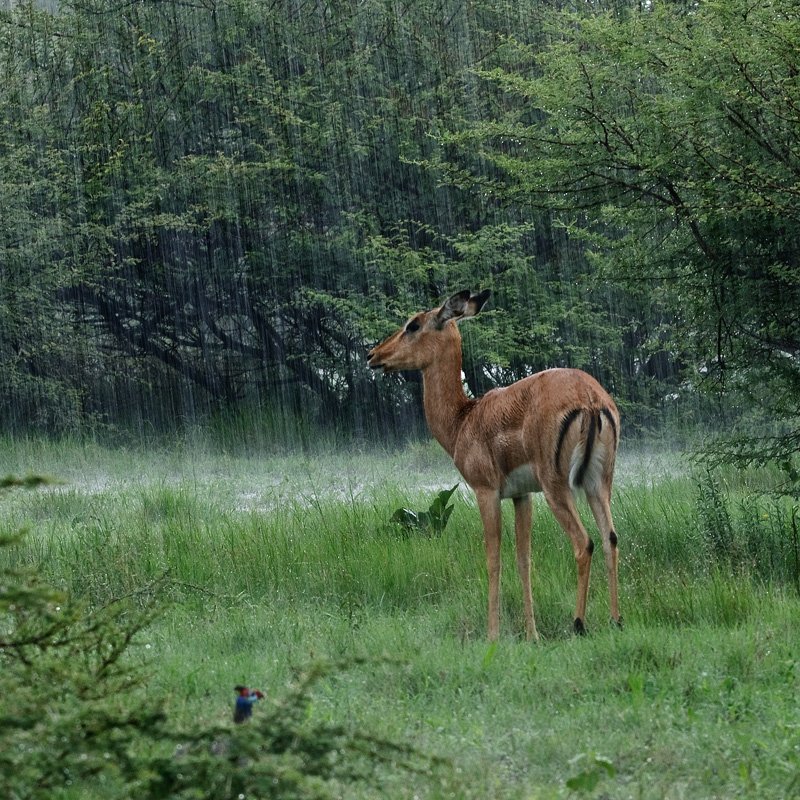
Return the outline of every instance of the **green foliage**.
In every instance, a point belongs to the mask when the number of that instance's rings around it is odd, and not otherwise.
[[[581,753],[570,762],[573,768],[580,767],[582,769],[567,780],[565,785],[571,790],[579,794],[592,794],[604,777],[615,778],[616,770],[611,760],[604,756]]]
[[[401,500],[427,508],[426,493],[411,486],[442,478],[444,464],[425,453],[337,455],[267,459],[216,454],[124,451],[27,442],[2,454],[19,475],[38,458],[55,474],[68,476],[71,484],[40,492],[8,492],[0,505],[1,529],[32,528],[14,547],[0,547],[1,585],[12,585],[9,570],[52,587],[95,619],[126,606],[123,625],[132,622],[154,602],[160,613],[135,636],[116,664],[132,677],[85,721],[72,693],[53,682],[35,686],[43,742],[52,744],[45,725],[69,718],[102,740],[108,719],[143,721],[116,731],[133,771],[128,778],[114,753],[69,728],[65,733],[78,756],[71,780],[43,793],[72,798],[207,796],[223,777],[250,794],[272,796],[265,782],[276,779],[289,796],[385,797],[400,800],[551,798],[605,795],[784,798],[791,795],[799,770],[796,721],[798,689],[796,559],[791,498],[751,494],[781,478],[776,470],[714,472],[719,501],[726,507],[736,545],[725,555],[714,552],[704,534],[697,480],[678,455],[621,452],[613,505],[619,538],[623,631],[609,628],[603,560],[594,559],[586,638],[571,634],[576,572],[571,547],[539,497],[534,518],[534,598],[542,643],[522,640],[522,597],[515,573],[513,535],[503,536],[504,603],[501,639],[485,642],[485,557],[478,511],[471,502],[458,502],[442,535],[396,537],[385,524]],[[0,654],[0,717],[16,717],[31,695],[23,673],[8,670],[12,657]],[[268,693],[247,725],[230,724],[232,685],[253,681]],[[0,758],[15,757],[16,734],[2,728]],[[29,761],[64,778],[29,742]],[[54,644],[52,670],[67,670]],[[504,531],[513,532],[512,508],[505,507]],[[32,664],[41,658],[32,645],[25,652]],[[617,774],[592,759],[602,753]],[[83,762],[100,770],[80,773]],[[73,676],[66,687],[86,685]],[[80,669],[92,659],[78,654]]]
[[[54,12],[25,1],[0,14],[0,57],[9,68],[0,90],[0,197],[4,211],[0,226],[0,412],[4,428],[95,433],[130,427],[143,436],[186,423],[215,425],[233,409],[267,408],[277,431],[293,436],[298,421],[351,431],[362,437],[403,435],[419,423],[418,384],[403,377],[379,381],[366,369],[363,350],[406,315],[465,285],[495,291],[495,310],[468,334],[463,369],[473,395],[549,366],[586,367],[609,385],[643,425],[659,416],[664,387],[649,361],[665,348],[654,331],[641,332],[641,295],[591,281],[595,272],[564,224],[513,191],[496,200],[501,171],[482,153],[468,153],[469,166],[479,171],[477,188],[444,169],[455,151],[443,133],[463,134],[477,120],[502,118],[508,98],[476,74],[530,61],[543,45],[543,7],[535,2],[417,3],[407,11],[377,0],[357,4],[264,9],[257,0],[225,0],[208,10],[188,4],[60,3]],[[666,360],[666,383],[674,382],[673,364]]]
[[[392,514],[390,521],[408,533],[413,530],[431,535],[438,535],[443,532],[455,506],[449,505],[449,500],[460,484],[456,484],[450,489],[441,491],[436,496],[427,511],[414,512],[406,508],[399,508]]]
[[[310,447],[320,425],[368,439],[419,430],[419,383],[403,375],[377,381],[364,364],[363,350],[408,315],[463,286],[493,288],[494,306],[466,332],[464,374],[474,396],[550,366],[580,367],[597,376],[618,398],[629,431],[649,430],[658,423],[719,422],[702,398],[712,387],[720,398],[727,432],[744,419],[738,439],[714,450],[723,463],[781,462],[796,493],[798,434],[799,273],[797,15],[790,0],[649,4],[590,4],[578,10],[533,2],[417,3],[407,10],[379,0],[343,5],[262,8],[258,0],[223,0],[213,12],[188,4],[91,2],[61,2],[55,12],[26,1],[0,13],[0,58],[7,67],[0,91],[0,318],[0,419],[4,428],[89,433],[133,429],[142,438],[181,426],[215,428],[226,439],[257,408],[269,419],[253,440],[271,450],[275,437]]]
[[[104,775],[110,782],[108,797],[125,796],[116,788],[136,785],[148,767],[130,749],[141,737],[159,739],[164,717],[155,702],[141,692],[146,675],[127,652],[140,632],[153,621],[159,586],[150,585],[133,595],[114,599],[92,612],[40,580],[34,572],[0,569],[0,672],[0,786],[3,796],[32,799],[89,783]],[[0,539],[0,547],[20,546],[19,536]]]
[[[780,478],[771,482],[767,489],[771,495],[792,497],[796,500],[800,498],[800,454],[800,431],[786,430],[780,434],[754,436],[739,434],[727,437],[717,436],[704,447],[700,455],[704,463],[711,469],[732,465],[745,472],[750,467],[770,467],[779,471]]]
[[[280,697],[265,704],[250,724],[233,728],[228,724],[176,726],[163,712],[164,699],[144,691],[154,666],[135,656],[136,647],[161,610],[166,578],[92,609],[41,581],[35,572],[0,567],[0,793],[8,798],[32,799],[65,791],[80,796],[163,798],[235,798],[243,795],[318,799],[339,797],[342,786],[360,783],[380,789],[384,771],[412,773],[423,781],[444,762],[409,746],[334,722],[308,719],[312,690],[322,677],[357,663],[315,664]],[[0,550],[23,545],[22,536],[0,536]],[[37,485],[43,481],[35,476],[22,480],[8,476],[3,485]]]
[[[754,577],[765,582],[779,581],[800,591],[800,551],[797,528],[798,507],[793,501],[781,494],[773,494],[768,486],[751,489],[741,495],[732,491],[719,473],[706,468],[696,479],[697,492],[696,499],[697,517],[701,538],[706,548],[709,562],[717,567],[737,573],[745,571]]]
[[[719,482],[709,469],[703,477],[698,480],[698,496],[697,503],[698,515],[701,521],[701,531],[710,549],[712,557],[719,559],[734,561],[738,555],[734,552],[735,545],[733,524],[729,512],[728,505]]]
[[[558,9],[547,15],[548,44],[533,56],[519,36],[507,62],[478,70],[477,75],[501,93],[506,105],[499,114],[444,139],[464,151],[450,162],[457,175],[465,162],[475,164],[475,150],[497,169],[497,178],[489,189],[498,199],[515,198],[552,211],[585,246],[598,280],[629,289],[629,304],[621,303],[627,353],[653,374],[682,368],[686,380],[668,391],[676,396],[709,388],[766,412],[763,418],[784,428],[773,440],[775,458],[782,463],[798,452],[800,322],[796,310],[800,302],[797,241],[800,230],[800,211],[797,194],[800,92],[795,61],[800,35],[796,6],[788,0],[679,4],[592,6],[577,12]],[[734,446],[719,450],[727,462],[754,463],[763,457],[771,443],[740,436]],[[475,182],[481,186],[484,170],[474,171]]]
[[[32,474],[21,478],[11,475],[5,477],[0,479],[0,491],[11,488],[32,488],[53,483],[52,479],[39,475]]]
[[[173,733],[184,740],[177,755],[173,752],[154,759],[148,765],[149,776],[143,783],[146,798],[235,798],[245,796],[323,800],[341,796],[341,786],[363,783],[380,792],[382,770],[401,771],[424,784],[435,767],[444,767],[444,762],[415,748],[359,731],[348,725],[308,720],[313,687],[324,677],[354,665],[344,662],[330,665],[317,664],[299,677],[277,702],[260,703],[250,722],[232,730],[227,726]]]

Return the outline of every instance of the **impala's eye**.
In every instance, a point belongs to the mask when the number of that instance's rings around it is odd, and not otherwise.
[[[407,325],[405,330],[407,333],[411,333],[415,332],[419,330],[420,326],[419,322],[415,320],[411,320]]]

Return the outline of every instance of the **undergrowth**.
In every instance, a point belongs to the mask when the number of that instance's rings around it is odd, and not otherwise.
[[[800,768],[800,667],[797,511],[791,498],[757,494],[726,472],[670,471],[656,480],[626,481],[615,490],[613,508],[620,546],[620,581],[625,630],[610,628],[603,559],[595,558],[585,640],[571,636],[576,570],[568,542],[540,498],[535,505],[533,545],[534,600],[542,644],[531,645],[522,638],[522,599],[514,568],[512,508],[504,509],[503,633],[498,644],[485,643],[486,585],[482,531],[474,498],[458,490],[447,499],[448,521],[436,535],[398,534],[388,522],[396,508],[429,509],[444,486],[410,489],[400,482],[372,485],[353,477],[347,491],[329,491],[307,462],[276,462],[289,481],[260,475],[246,487],[249,461],[219,463],[212,473],[175,473],[174,463],[142,479],[93,482],[91,491],[69,483],[8,495],[0,505],[0,522],[5,530],[29,529],[21,543],[0,551],[1,564],[16,575],[32,575],[80,619],[92,621],[119,608],[114,624],[133,632],[117,662],[133,678],[109,693],[99,685],[83,719],[73,672],[80,663],[85,685],[103,659],[50,649],[48,678],[3,685],[3,720],[24,708],[30,732],[10,731],[2,749],[13,777],[27,752],[33,765],[55,751],[50,743],[67,724],[76,758],[86,752],[91,774],[77,760],[63,797],[108,797],[141,780],[136,796],[179,796],[213,786],[205,796],[269,795],[268,781],[310,780],[301,791],[350,797],[441,798],[670,797],[798,797]],[[147,774],[106,772],[104,733],[88,751],[87,720],[110,721],[109,736],[143,736],[128,756],[149,765]],[[269,698],[244,730],[230,728],[232,687],[238,683],[265,686]],[[350,667],[321,671],[307,666],[321,661]],[[5,640],[17,624],[5,616]],[[159,615],[148,617],[156,593]],[[307,472],[306,490],[294,490]]]

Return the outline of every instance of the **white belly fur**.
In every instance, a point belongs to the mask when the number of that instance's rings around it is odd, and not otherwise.
[[[511,498],[516,497],[533,492],[537,492],[541,491],[541,487],[535,479],[530,465],[522,465],[511,472],[505,479],[501,492],[501,498]]]

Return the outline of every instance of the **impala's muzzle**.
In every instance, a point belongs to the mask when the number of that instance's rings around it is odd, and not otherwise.
[[[367,363],[370,368],[374,370],[381,369],[383,365],[380,360],[376,355],[376,349],[378,348],[373,348],[368,352],[367,357]]]

